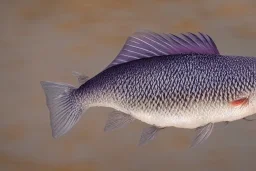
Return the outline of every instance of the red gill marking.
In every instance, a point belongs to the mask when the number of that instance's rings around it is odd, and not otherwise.
[[[247,104],[249,101],[249,99],[247,98],[243,98],[241,99],[235,100],[231,102],[231,105],[234,106],[239,106]]]

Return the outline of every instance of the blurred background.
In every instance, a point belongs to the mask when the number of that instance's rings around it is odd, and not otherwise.
[[[39,82],[44,80],[69,83],[77,85],[76,79],[72,75],[72,71],[82,72],[91,77],[97,74],[113,60],[130,34],[140,29],[147,29],[157,32],[173,33],[190,32],[201,32],[209,34],[214,40],[222,54],[256,56],[256,1],[250,0],[136,0],[46,0],[0,0],[0,48],[1,108],[0,131],[0,171],[26,171],[30,170],[47,171],[152,171],[159,170],[163,171],[172,170],[218,171],[225,170],[239,171],[243,170],[250,171],[256,170],[256,122],[237,121],[224,128],[224,124],[218,124],[213,133],[206,142],[194,149],[188,149],[194,135],[194,130],[170,128],[161,131],[155,140],[141,147],[137,147],[141,132],[147,125],[138,121],[122,129],[107,133],[103,132],[108,113],[113,110],[108,108],[90,108],[76,126],[66,135],[58,139],[52,139],[49,121],[49,114],[45,101],[45,97]]]

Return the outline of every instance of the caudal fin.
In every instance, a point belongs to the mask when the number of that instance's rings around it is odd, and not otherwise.
[[[52,135],[55,139],[65,134],[78,122],[81,117],[83,111],[81,103],[78,102],[74,96],[72,92],[76,89],[74,86],[68,84],[58,83],[46,81],[41,81],[41,85],[44,91],[46,97],[46,101],[50,114],[50,120],[52,131]]]

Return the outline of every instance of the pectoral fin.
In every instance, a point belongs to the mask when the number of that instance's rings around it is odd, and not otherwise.
[[[192,148],[200,144],[206,140],[210,135],[212,132],[214,125],[213,123],[210,123],[206,125],[198,128],[196,130],[196,136],[193,141],[191,146],[189,147]]]
[[[162,129],[164,128],[159,128],[155,126],[152,126],[144,129],[143,129],[142,133],[138,146],[139,146],[143,145],[147,143],[155,138],[157,133]]]
[[[131,116],[125,113],[118,111],[113,111],[113,112],[109,114],[104,130],[106,132],[111,131],[116,129],[121,128],[134,121],[136,119]]]

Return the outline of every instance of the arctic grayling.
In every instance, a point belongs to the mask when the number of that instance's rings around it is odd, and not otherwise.
[[[104,131],[108,131],[120,128],[136,120],[139,120],[151,126],[143,130],[139,145],[145,144],[154,138],[159,131],[168,127],[174,127],[192,129],[196,129],[197,136],[192,143],[192,147],[201,143],[209,137],[214,127],[214,123],[223,122],[229,122],[245,118],[256,112],[256,58],[252,57],[236,56],[229,56],[221,55],[211,37],[205,34],[199,33],[198,35],[191,33],[183,34],[179,36],[171,34],[157,33],[149,31],[141,31],[135,33],[128,38],[122,49],[115,59],[101,72],[91,79],[77,72],[73,74],[78,77],[80,85],[76,87],[68,84],[43,81],[41,83],[45,93],[51,120],[52,135],[56,138],[65,134],[78,122],[82,115],[88,108],[97,106],[114,108],[114,111],[109,116]]]

